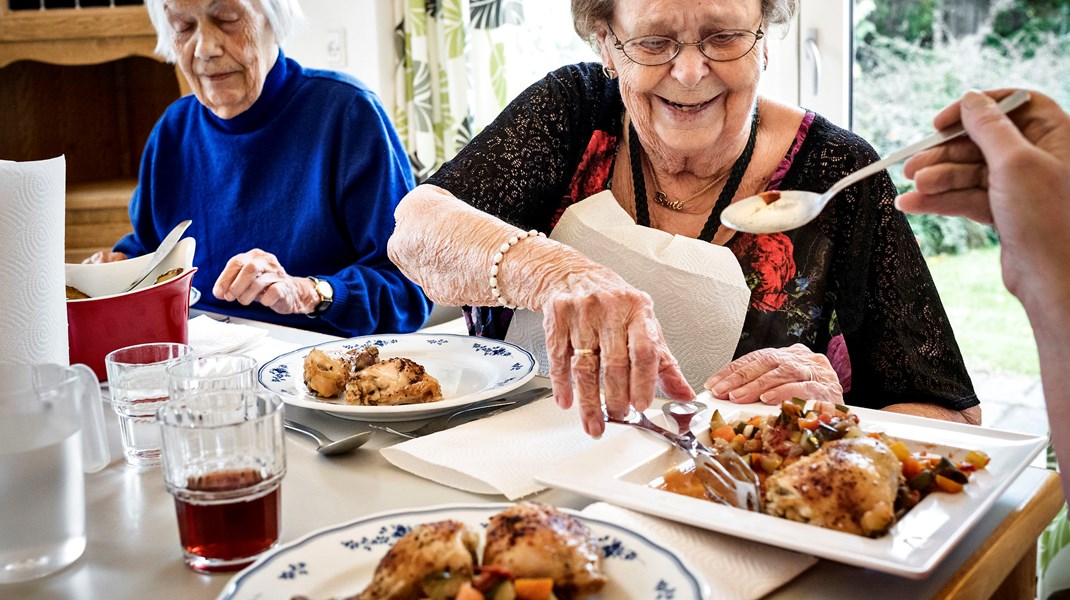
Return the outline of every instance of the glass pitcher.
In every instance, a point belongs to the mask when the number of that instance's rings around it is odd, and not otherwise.
[[[96,472],[105,467],[110,459],[98,379],[87,366],[0,364],[0,584],[29,580],[51,573],[72,563],[83,553],[86,544],[84,472]]]

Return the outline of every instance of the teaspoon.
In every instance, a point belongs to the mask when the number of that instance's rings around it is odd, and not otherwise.
[[[318,430],[284,418],[284,426],[288,429],[307,435],[318,443],[317,452],[326,455],[332,455],[348,452],[361,446],[369,440],[373,431],[363,431],[339,440],[333,441]]]
[[[771,191],[745,198],[726,207],[720,217],[722,224],[738,231],[759,234],[773,233],[792,229],[802,226],[816,218],[831,199],[846,188],[922,151],[962,135],[965,131],[960,123],[933,134],[887,157],[850,174],[834,184],[829,190],[822,194],[808,191],[789,190],[785,191]],[[997,104],[1003,113],[1008,113],[1028,101],[1030,97],[1028,92],[1017,90]]]

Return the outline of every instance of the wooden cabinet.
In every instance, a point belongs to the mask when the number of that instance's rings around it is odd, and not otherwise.
[[[143,6],[37,10],[10,10],[7,0],[0,2],[0,160],[40,160],[65,154],[67,166],[67,199],[66,250],[68,262],[77,262],[94,251],[107,248],[130,229],[127,206],[135,184],[142,150],[153,125],[167,106],[189,89],[179,72],[152,54],[157,38]]]

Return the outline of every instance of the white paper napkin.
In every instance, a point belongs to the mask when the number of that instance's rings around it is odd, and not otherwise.
[[[711,588],[711,598],[721,600],[748,600],[761,598],[797,576],[817,562],[813,557],[651,516],[599,501],[580,511],[582,515],[627,527],[673,550],[691,566],[697,574],[704,577]]]
[[[584,433],[578,408],[563,410],[549,397],[511,411],[381,449],[380,453],[395,466],[441,484],[476,493],[505,495],[511,501],[542,490],[545,486],[535,481],[532,474],[558,463],[588,448],[597,442]],[[615,436],[621,429],[607,429],[603,437]]]
[[[30,162],[0,161],[0,257],[0,331],[0,361],[24,364],[48,363],[69,364],[67,321],[64,287],[65,184],[65,158],[61,156],[53,159]]]
[[[247,325],[222,322],[203,314],[189,320],[188,333],[189,345],[193,348],[194,352],[201,355],[232,352],[241,348],[267,335],[268,331]]]
[[[666,340],[690,385],[701,390],[706,379],[730,361],[738,343],[750,297],[738,260],[729,249],[705,242],[636,225],[608,190],[568,207],[550,237],[575,248],[592,260],[613,270],[631,285],[650,294]],[[506,339],[534,352],[542,375],[549,373],[541,313],[521,310],[514,315]]]

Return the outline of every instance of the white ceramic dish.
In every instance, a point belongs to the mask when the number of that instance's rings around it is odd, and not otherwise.
[[[916,579],[927,576],[1047,444],[1045,438],[853,407],[864,431],[882,431],[903,440],[914,451],[925,449],[961,460],[971,448],[986,452],[992,460],[986,469],[974,473],[961,494],[934,493],[909,512],[883,537],[872,539],[699,500],[649,487],[669,468],[682,461],[663,441],[633,429],[605,440],[559,466],[535,474],[535,479],[549,486],[569,490],[649,514],[839,562]],[[777,412],[779,407],[756,405],[736,405],[711,398],[707,392],[698,398],[729,420]],[[695,430],[708,441],[707,428]],[[707,413],[698,421],[709,422]]]
[[[89,299],[71,300],[67,302],[83,302],[122,295],[122,291],[133,281],[148,264],[152,257],[152,253],[126,260],[96,264],[65,264],[65,284],[74,287],[89,295]],[[180,240],[176,246],[136,290],[128,293],[162,284],[152,282],[163,273],[174,268],[188,269],[192,267],[196,244],[195,239],[187,237]]]
[[[315,600],[349,597],[360,592],[369,582],[380,559],[396,541],[416,525],[447,519],[457,519],[482,531],[491,516],[507,508],[511,504],[479,504],[475,505],[446,505],[381,513],[317,531],[271,552],[233,577],[217,599],[222,600],[250,600],[268,598],[290,598],[299,594]],[[678,555],[641,535],[621,526],[578,515],[588,526],[606,552],[605,568],[609,581],[602,593],[590,599],[617,600],[701,600],[709,596],[708,586],[700,577],[696,576]]]
[[[536,362],[531,353],[513,344],[486,338],[447,334],[424,334],[415,333],[362,336],[295,350],[264,363],[258,374],[260,384],[281,395],[286,403],[316,410],[326,411],[337,416],[357,420],[383,422],[400,422],[429,418],[452,411],[459,407],[502,394],[523,385],[536,374]],[[303,383],[303,365],[305,357],[313,347],[325,351],[339,351],[362,347],[369,344],[377,345],[380,350],[380,358],[405,357],[423,366],[441,385],[443,399],[437,402],[396,406],[362,406],[346,405],[340,398],[326,399],[311,394]]]

